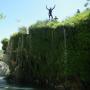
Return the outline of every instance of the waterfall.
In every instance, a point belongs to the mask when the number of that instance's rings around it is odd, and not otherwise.
[[[65,78],[65,82],[64,86],[65,90],[66,90],[68,84],[67,73],[68,72],[67,69],[68,68],[67,63],[68,65],[67,60],[67,39],[66,34],[66,30],[67,29],[63,28],[64,32],[63,30],[64,34],[64,70]]]
[[[21,41],[21,38],[19,38],[17,50],[17,51],[16,55],[17,53],[16,57],[16,61],[19,63],[20,60],[19,59],[20,47],[21,43],[20,45]]]
[[[67,42],[66,33],[66,29],[64,28],[63,27],[64,31],[64,67],[65,69],[63,70],[66,72],[64,72],[66,76],[67,72]],[[67,79],[66,78],[66,80],[67,80]]]
[[[64,64],[66,65],[65,68],[67,68],[67,46],[66,41],[67,43],[66,38],[66,29],[64,27]],[[66,69],[66,71],[67,71],[67,70]]]

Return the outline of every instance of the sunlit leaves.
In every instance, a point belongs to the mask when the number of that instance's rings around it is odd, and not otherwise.
[[[26,34],[27,32],[27,30],[25,26],[19,28],[19,33]]]

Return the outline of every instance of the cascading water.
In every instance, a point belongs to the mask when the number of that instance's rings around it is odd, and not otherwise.
[[[67,73],[67,50],[66,37],[66,29],[64,28],[63,27],[64,31],[64,58],[65,70]]]
[[[67,29],[63,28],[64,40],[64,69],[65,67],[64,72],[65,70],[64,74],[66,75],[67,74],[67,41],[66,34],[66,30]],[[65,90],[66,90],[67,86],[67,76],[66,76],[65,77],[65,85],[64,86]]]

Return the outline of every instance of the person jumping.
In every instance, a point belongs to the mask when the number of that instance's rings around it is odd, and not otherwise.
[[[48,12],[49,17],[49,21],[51,16],[52,20],[53,18],[52,12],[55,7],[55,4],[53,8],[49,7],[51,8],[47,8],[47,5],[46,8],[47,9],[49,13]]]

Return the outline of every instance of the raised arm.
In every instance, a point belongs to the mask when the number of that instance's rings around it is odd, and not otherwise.
[[[52,11],[56,6],[55,4],[54,7],[53,6]]]
[[[47,7],[47,6],[46,4],[46,9],[49,10]]]

